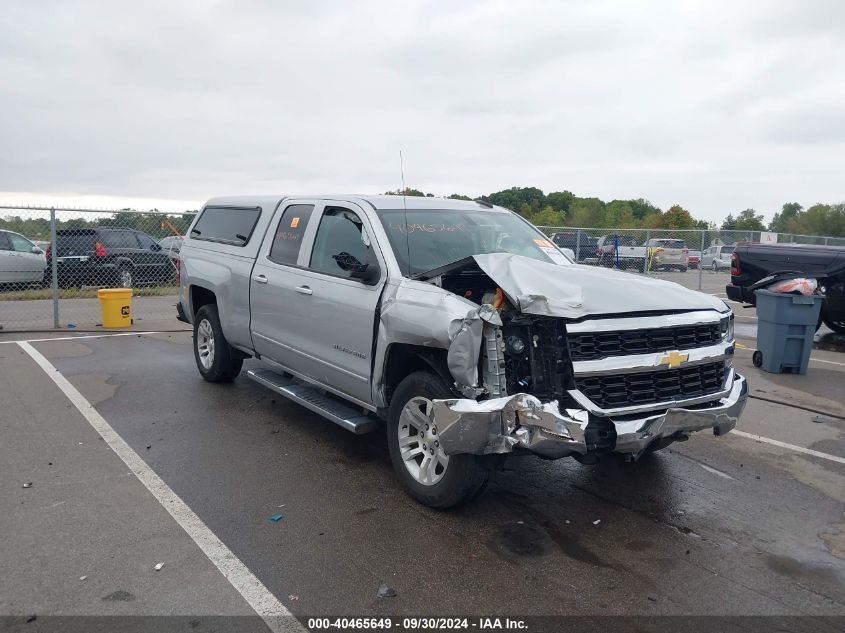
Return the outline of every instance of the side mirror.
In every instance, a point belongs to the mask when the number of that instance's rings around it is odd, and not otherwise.
[[[367,285],[371,285],[377,281],[381,273],[376,264],[365,264],[361,262],[354,256],[346,252],[342,252],[332,256],[339,268],[350,273],[350,278],[358,280]]]
[[[44,251],[39,247],[36,245],[35,245],[31,248],[31,252],[34,254],[43,254]]]
[[[360,271],[353,271],[350,276],[350,278],[359,280],[366,285],[372,285],[376,283],[380,276],[379,268],[375,265],[365,265],[365,269]]]

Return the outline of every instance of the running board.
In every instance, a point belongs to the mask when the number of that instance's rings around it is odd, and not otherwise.
[[[345,404],[334,398],[325,394],[317,388],[297,382],[276,372],[268,369],[247,370],[246,375],[254,381],[324,417],[347,430],[357,434],[364,434],[376,430],[378,425],[375,419],[365,414],[361,410]]]

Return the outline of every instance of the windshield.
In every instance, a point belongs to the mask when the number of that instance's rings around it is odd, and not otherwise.
[[[378,212],[379,216],[390,241],[394,253],[403,273],[412,276],[429,271],[474,255],[496,252],[501,252],[521,255],[545,262],[566,264],[571,263],[544,235],[517,216],[509,212],[486,210],[409,210],[397,209]]]

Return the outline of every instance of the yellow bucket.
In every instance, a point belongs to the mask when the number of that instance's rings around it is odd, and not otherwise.
[[[133,293],[132,289],[122,288],[114,289],[99,289],[97,295],[101,306],[102,326],[105,328],[124,328],[132,325],[131,302]]]

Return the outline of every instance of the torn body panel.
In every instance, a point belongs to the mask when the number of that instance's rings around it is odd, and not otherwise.
[[[385,361],[389,345],[396,343],[412,345],[435,349],[448,350],[463,324],[468,314],[478,310],[479,305],[432,284],[402,278],[398,280],[390,280],[385,286],[382,298],[376,338],[373,368],[373,390],[374,404],[378,407],[387,407],[387,395],[385,391]],[[480,351],[482,322],[478,320],[479,335],[478,344]]]
[[[478,385],[479,377],[478,367],[484,339],[496,336],[495,332],[503,324],[496,309],[487,303],[469,312],[462,321],[449,346],[447,357],[447,366],[455,381],[455,386],[459,392],[468,397],[475,398],[487,393],[487,389]]]
[[[510,253],[488,253],[474,256],[475,263],[500,287],[515,306],[523,313],[577,319],[590,315],[603,315],[654,311],[657,305],[670,306],[679,311],[696,310],[716,310],[722,312],[727,310],[724,302],[712,296],[690,290],[671,282],[590,266],[553,264]]]

